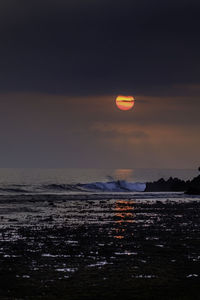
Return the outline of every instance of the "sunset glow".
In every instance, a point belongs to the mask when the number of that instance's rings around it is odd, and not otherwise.
[[[120,95],[116,98],[116,103],[117,107],[121,110],[130,110],[134,105],[134,99],[135,101],[134,97],[130,96],[126,96]]]

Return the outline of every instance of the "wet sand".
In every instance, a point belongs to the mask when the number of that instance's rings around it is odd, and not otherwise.
[[[169,198],[162,198],[140,199],[139,195],[131,196],[110,196],[104,198],[93,195],[87,200],[82,196],[73,197],[69,196],[18,196],[21,200],[15,197],[0,196],[0,299],[114,299],[118,298],[133,299],[200,299],[200,198],[190,198],[177,194],[169,195]]]

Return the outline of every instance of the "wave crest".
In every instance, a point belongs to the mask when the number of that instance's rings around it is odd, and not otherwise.
[[[10,194],[38,194],[49,193],[47,194],[56,193],[61,194],[71,192],[100,192],[141,192],[145,191],[146,187],[146,183],[137,183],[139,182],[134,183],[128,182],[124,180],[116,180],[118,181],[98,182],[85,183],[69,184],[59,184],[55,183],[38,185],[14,185],[0,186],[0,194],[5,194],[3,193]]]
[[[144,183],[131,183],[124,180],[117,180],[119,181],[103,182],[97,182],[86,184],[84,184],[80,185],[84,187],[87,189],[91,190],[104,191],[123,192],[127,191],[130,192],[142,192],[145,190],[146,186],[146,184]]]

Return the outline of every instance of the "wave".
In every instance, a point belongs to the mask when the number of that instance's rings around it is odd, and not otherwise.
[[[124,180],[117,180],[119,181],[103,182],[97,182],[86,184],[82,184],[83,187],[90,190],[104,191],[123,192],[127,192],[125,191],[132,192],[143,192],[146,188],[146,184],[144,183],[131,183]]]
[[[27,193],[29,192],[25,189],[21,188],[7,187],[0,187],[0,193],[5,193],[3,192],[10,193]]]
[[[0,194],[8,193],[8,194],[12,193],[17,194],[22,193],[20,194],[26,193],[30,194],[35,193],[33,194],[48,193],[59,193],[59,194],[71,192],[127,192],[141,192],[145,191],[146,187],[146,183],[137,183],[139,182],[134,183],[128,182],[124,180],[116,180],[118,181],[100,182],[83,183],[71,184],[57,184],[57,183],[38,185],[11,185],[0,187]]]
[[[44,188],[48,190],[65,191],[85,191],[87,192],[96,191],[107,192],[105,191],[120,192],[142,192],[146,189],[146,184],[144,183],[133,183],[127,182],[124,180],[117,180],[119,181],[101,182],[96,182],[81,184],[82,183],[76,184],[52,184],[44,186]]]

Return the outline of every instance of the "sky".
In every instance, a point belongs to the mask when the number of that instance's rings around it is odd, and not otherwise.
[[[199,155],[200,149],[200,63],[199,16],[200,2],[193,0],[170,0],[166,1],[154,0],[84,0],[48,0],[32,1],[0,0],[0,112],[0,167],[95,168],[196,168],[200,165]],[[135,96],[136,101],[133,109],[129,111],[120,111],[115,104],[115,99],[118,94]]]

